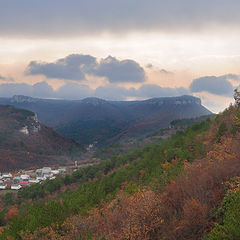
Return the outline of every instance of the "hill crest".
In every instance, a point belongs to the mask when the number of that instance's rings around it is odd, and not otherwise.
[[[178,97],[172,97],[156,98],[139,101],[109,101],[97,98],[86,98],[82,100],[64,100],[40,99],[23,96],[15,96],[12,98],[0,98],[0,103],[10,104],[16,107],[27,109],[36,113],[40,121],[56,130],[65,136],[85,145],[96,143],[101,146],[123,139],[134,137],[144,136],[144,135],[169,126],[172,120],[186,118],[192,118],[210,114],[212,113],[201,105],[201,99],[191,96],[186,95]]]
[[[9,170],[23,168],[37,167],[47,165],[55,165],[57,164],[71,162],[71,157],[75,156],[79,156],[82,150],[80,146],[71,140],[65,138],[50,128],[40,123],[36,115],[32,112],[27,110],[15,108],[16,107],[10,106],[0,105],[0,166],[1,170]]]

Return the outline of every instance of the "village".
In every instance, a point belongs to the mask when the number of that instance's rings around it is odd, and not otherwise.
[[[2,173],[0,176],[0,190],[5,190],[9,189],[14,190],[19,190],[25,187],[32,186],[30,185],[36,184],[40,184],[48,179],[51,180],[55,179],[58,176],[62,176],[66,174],[67,174],[67,172],[66,168],[62,168],[54,169],[54,170],[50,167],[42,167],[44,168],[34,170],[22,171],[15,173]]]
[[[19,190],[23,188],[28,187],[35,184],[41,184],[47,180],[52,180],[57,178],[58,177],[62,177],[66,175],[69,175],[81,168],[84,168],[92,165],[98,163],[98,160],[94,158],[93,161],[83,161],[80,163],[77,162],[79,161],[75,161],[74,164],[70,165],[50,167],[45,167],[38,169],[20,170],[16,172],[12,172],[0,173],[0,191],[8,190]]]

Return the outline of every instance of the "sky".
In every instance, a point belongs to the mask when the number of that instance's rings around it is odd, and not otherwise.
[[[108,0],[43,0],[39,1],[19,0],[0,1],[0,97],[10,97],[16,94],[20,94],[34,97],[64,99],[82,99],[88,97],[97,97],[109,100],[129,100],[176,96],[187,94],[201,98],[202,104],[215,113],[222,111],[234,101],[232,97],[234,88],[238,87],[240,80],[240,28],[240,0],[213,0],[209,1],[177,0],[120,0],[116,1]]]

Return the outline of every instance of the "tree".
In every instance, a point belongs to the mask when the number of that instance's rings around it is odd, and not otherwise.
[[[234,90],[234,94],[235,104],[238,106],[240,106],[240,93],[237,88],[235,89]]]

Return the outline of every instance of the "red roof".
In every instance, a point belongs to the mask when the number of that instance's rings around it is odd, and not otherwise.
[[[20,184],[28,184],[30,182],[26,181],[20,181]]]

